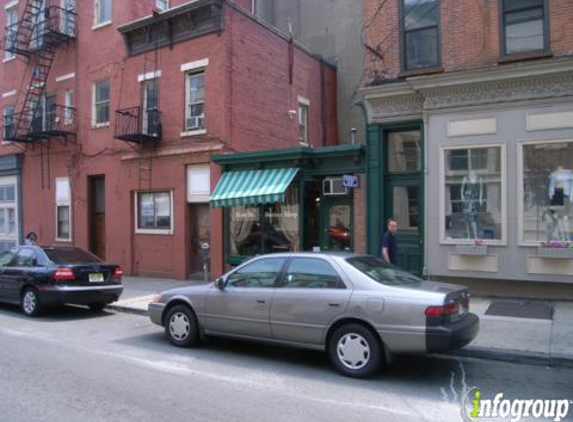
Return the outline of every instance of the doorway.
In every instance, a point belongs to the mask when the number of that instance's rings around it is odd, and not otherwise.
[[[89,177],[89,189],[90,219],[89,223],[90,231],[90,251],[105,261],[106,246],[105,239],[105,175]]]
[[[321,231],[321,250],[328,251],[352,251],[353,247],[353,229],[352,224],[353,220],[352,209],[352,199],[351,194],[341,196],[329,196],[323,195],[321,201],[321,216],[320,221]]]
[[[418,128],[411,130],[390,131],[385,133],[384,157],[383,192],[385,205],[382,213],[383,231],[387,231],[385,221],[390,217],[396,220],[398,224],[397,240],[399,245],[397,258],[398,266],[418,275],[423,275],[423,206],[422,147],[421,132]]]
[[[191,271],[191,275],[195,275],[202,274],[203,270],[202,251],[201,245],[204,243],[210,244],[210,204],[195,203],[190,205],[190,228],[191,250],[191,263],[190,267]]]

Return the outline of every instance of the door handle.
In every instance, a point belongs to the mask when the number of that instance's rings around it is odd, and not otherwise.
[[[330,302],[329,301],[328,306],[333,307],[340,307],[341,305],[340,303],[336,302]]]
[[[266,302],[266,300],[264,299],[257,299],[257,301],[256,299],[257,303],[261,304],[265,304]]]

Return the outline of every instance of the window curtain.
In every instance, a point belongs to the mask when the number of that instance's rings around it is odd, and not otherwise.
[[[239,255],[238,246],[246,240],[250,233],[254,224],[257,219],[258,211],[258,206],[234,206],[230,208],[231,217],[230,220],[230,228],[231,242],[230,241],[231,250],[230,255]]]
[[[280,204],[280,211],[278,218],[278,222],[279,228],[290,243],[291,251],[300,251],[300,244],[299,217],[298,191],[294,186],[290,186],[285,193],[285,200],[283,204]]]

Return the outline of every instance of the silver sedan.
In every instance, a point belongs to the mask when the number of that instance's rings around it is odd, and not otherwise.
[[[149,315],[152,322],[165,327],[166,336],[176,346],[188,347],[195,346],[203,336],[219,336],[264,342],[326,351],[337,369],[344,375],[355,377],[372,376],[382,364],[391,362],[394,354],[434,352],[450,350],[463,347],[474,339],[478,332],[479,321],[476,315],[469,313],[469,294],[467,288],[462,286],[426,281],[370,255],[321,253],[291,253],[259,256],[246,262],[209,284],[172,289],[159,294],[149,306]]]

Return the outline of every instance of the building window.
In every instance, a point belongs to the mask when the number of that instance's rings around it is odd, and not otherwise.
[[[95,0],[95,26],[105,24],[112,21],[112,0]]]
[[[241,256],[251,256],[268,253],[298,251],[300,242],[298,189],[294,186],[290,186],[285,193],[285,203],[278,203],[241,206],[234,206],[229,208],[229,218],[230,255]]]
[[[162,192],[138,192],[136,196],[137,216],[137,232],[145,233],[146,232],[164,232],[171,231],[173,227],[172,198],[172,191],[164,191]]]
[[[501,146],[454,148],[444,149],[442,159],[442,172],[443,212],[441,217],[443,225],[442,239],[447,242],[461,243],[478,240],[491,241],[504,241],[504,202],[503,185],[504,177],[502,173],[503,151]]]
[[[437,67],[440,65],[439,16],[439,0],[402,0],[402,66],[405,71]]]
[[[71,192],[69,178],[56,178],[56,236],[57,240],[63,240],[67,241],[71,240]]]
[[[501,18],[502,48],[504,56],[518,53],[537,52],[545,51],[549,50],[547,0],[501,0]]]
[[[169,1],[167,0],[155,0],[156,9],[157,8],[161,10],[165,10],[169,8]]]
[[[298,138],[299,142],[303,143],[308,144],[308,114],[309,104],[307,103],[299,102],[298,107]]]
[[[199,164],[197,165],[189,165],[187,168],[187,202],[192,203],[208,203],[210,198],[210,190],[211,186],[210,181],[210,164]]]
[[[186,73],[186,99],[185,122],[185,131],[204,129],[204,117],[205,95],[205,73],[203,72]]]
[[[73,124],[74,112],[74,90],[66,90],[64,96],[64,107],[65,105],[64,114],[64,125],[68,126]]]
[[[3,139],[8,140],[13,139],[14,133],[14,106],[7,106],[4,110],[4,126]]]
[[[520,243],[538,244],[540,242],[573,242],[573,140],[566,141],[529,143],[522,144],[521,153],[521,177],[519,194],[521,238]]]
[[[12,47],[15,43],[17,31],[17,5],[16,5],[5,10],[6,14],[6,47]],[[5,60],[11,59],[15,57],[14,53],[9,51],[5,51],[4,55]]]
[[[96,126],[104,124],[109,124],[110,91],[110,84],[109,80],[105,80],[94,83],[94,95],[93,118],[94,125]]]

